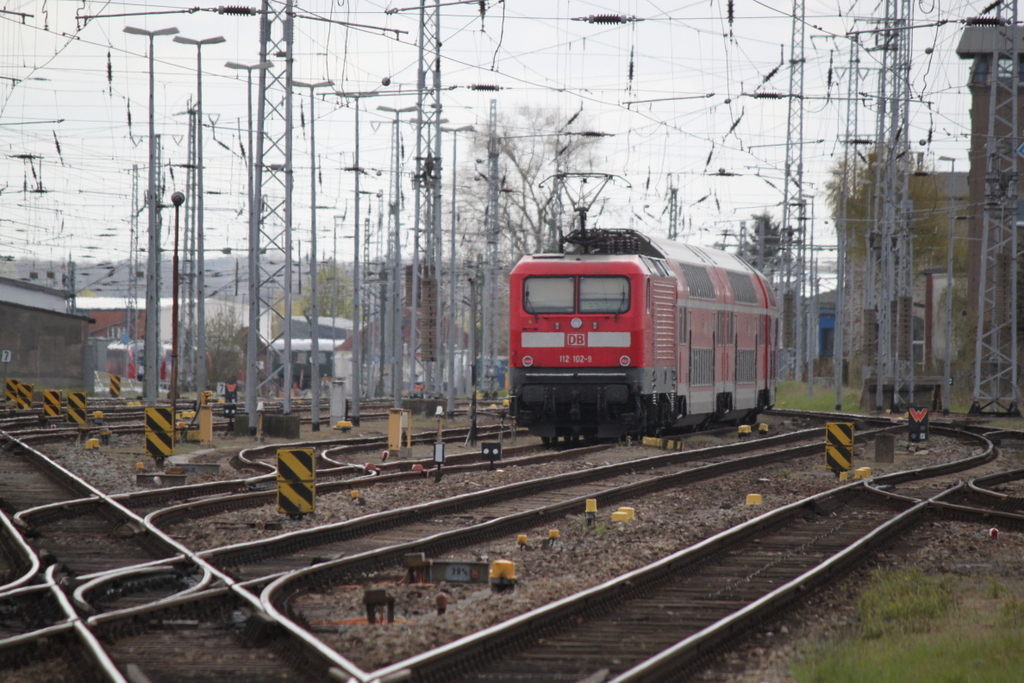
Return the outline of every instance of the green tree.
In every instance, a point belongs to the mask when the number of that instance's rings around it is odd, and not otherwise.
[[[915,274],[926,268],[946,263],[948,239],[949,199],[946,195],[946,182],[926,162],[920,161],[912,169],[908,185],[908,197],[912,205],[911,226],[913,237],[913,270]],[[874,228],[873,217],[877,208],[877,155],[873,152],[865,156],[851,157],[846,185],[848,189],[847,208],[847,258],[862,266],[866,257],[868,235]],[[839,220],[840,197],[843,187],[843,177],[847,170],[847,163],[841,159],[830,171],[831,177],[826,186],[826,197],[835,220]],[[966,242],[954,240],[955,265],[966,266]]]
[[[353,313],[353,297],[354,291],[352,278],[347,266],[333,261],[326,261],[318,265],[317,271],[318,293],[318,314],[322,317],[334,317],[351,318]],[[310,281],[307,277],[304,293],[296,302],[298,309],[307,319],[311,319],[312,311],[312,299]]]
[[[246,331],[237,312],[226,308],[207,319],[206,324],[207,350],[210,356],[211,370],[208,374],[209,382],[235,382],[243,370],[247,340]]]

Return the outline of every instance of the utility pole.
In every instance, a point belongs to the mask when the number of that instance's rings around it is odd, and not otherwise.
[[[282,368],[280,382],[284,414],[290,414],[292,375],[291,352],[292,264],[292,89],[294,1],[274,2],[263,0],[260,16],[260,64],[268,63],[268,55],[283,56],[283,61],[260,70],[254,176],[254,202],[260,217],[250,227],[249,259],[250,271],[249,293],[251,302],[250,312],[264,310],[271,315],[267,337],[260,334],[258,317],[249,321],[246,403],[251,433],[256,423],[257,397],[261,387],[275,380],[276,373],[271,372],[272,341],[283,338]],[[260,371],[257,355],[260,342],[266,349],[266,366]],[[277,252],[283,261],[278,265],[271,262],[271,252]],[[266,259],[261,258],[261,250],[266,248]],[[277,310],[275,303],[281,304],[283,310]],[[275,333],[275,321],[281,329]]]
[[[401,409],[403,399],[404,361],[403,306],[402,285],[404,280],[401,253],[400,215],[401,207],[401,142],[399,124],[401,114],[417,110],[417,107],[397,108],[379,105],[377,109],[395,114],[393,148],[393,176],[394,180],[392,208],[393,216],[393,229],[390,267],[391,277],[391,302],[393,325],[391,337],[393,356],[391,360],[392,376],[393,408]],[[413,356],[412,364],[415,368],[415,347],[410,344],[410,351]],[[411,309],[415,309],[415,300],[409,304]]]
[[[320,393],[321,368],[319,342],[318,272],[316,202],[317,163],[315,141],[315,88],[333,86],[333,81],[326,80],[315,83],[306,83],[293,81],[292,85],[296,87],[308,87],[310,91],[310,147],[311,169],[311,240],[310,245],[311,253],[309,274],[311,281],[311,348],[310,352],[311,366],[310,378],[311,382],[311,415],[312,431],[316,432],[320,430]],[[358,252],[358,240],[355,246]]]
[[[487,180],[488,184],[487,211],[485,221],[486,248],[483,296],[483,339],[482,343],[484,379],[485,390],[489,393],[496,391],[496,341],[495,337],[497,292],[498,262],[499,258],[497,244],[499,229],[499,187],[500,181],[499,162],[499,140],[497,130],[497,100],[491,100],[490,105],[488,149],[488,169]]]

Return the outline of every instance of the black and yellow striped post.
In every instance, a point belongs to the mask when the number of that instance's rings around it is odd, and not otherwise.
[[[171,407],[148,407],[145,411],[146,454],[154,459],[159,467],[163,466],[164,459],[174,454],[174,430],[173,413]]]
[[[5,379],[5,401],[17,406],[18,402],[19,390],[18,388],[20,384],[19,380],[15,379]]]
[[[109,396],[113,398],[118,398],[121,394],[121,376],[111,374],[109,377]]]
[[[315,510],[315,457],[313,448],[286,448],[277,450],[278,511],[282,513],[292,515],[299,515],[311,513]]]
[[[18,388],[18,395],[16,400],[17,406],[20,409],[26,410],[31,409],[34,389],[34,385],[19,383]]]
[[[67,398],[67,422],[78,425],[80,428],[87,424],[86,400],[86,394],[83,392],[69,392]]]
[[[853,440],[854,430],[853,423],[826,423],[826,436],[825,461],[826,467],[832,470],[837,476],[842,472],[846,472],[852,469],[853,453]]]
[[[45,390],[43,393],[43,415],[46,417],[59,417],[61,413],[62,396],[62,392],[58,390]]]

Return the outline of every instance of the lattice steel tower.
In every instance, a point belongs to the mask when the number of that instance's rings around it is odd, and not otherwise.
[[[273,58],[273,67],[260,70],[254,177],[255,210],[251,218],[249,241],[249,332],[247,349],[246,410],[250,417],[250,432],[255,424],[258,390],[269,384],[280,387],[283,395],[283,411],[290,414],[292,377],[291,354],[292,263],[292,86],[294,1],[274,2],[263,0],[260,18],[260,64]],[[278,339],[283,339],[282,366],[279,373],[271,369],[271,344]],[[266,311],[270,318],[265,335],[260,329],[260,311]],[[266,364],[260,369],[257,357],[260,344],[266,348]]]
[[[780,376],[799,378],[800,369],[804,365],[801,361],[800,285],[803,277],[800,246],[806,221],[806,206],[803,196],[803,96],[804,80],[805,0],[794,0],[791,34],[790,83],[789,89],[784,190],[780,251],[782,282],[776,283],[782,289],[781,306],[783,332],[780,348]],[[797,214],[794,227],[794,208]]]
[[[1020,139],[1018,133],[1018,106],[1020,35],[1016,27],[1018,15],[1016,0],[1004,0],[994,7],[995,20],[984,20],[984,30],[989,76],[988,126],[985,148],[984,204],[977,306],[978,319],[974,363],[974,386],[971,414],[990,413],[1019,415],[1017,335],[1017,270],[1018,246],[1017,223],[1018,173],[1017,149]],[[976,27],[970,26],[965,31],[974,31]]]
[[[441,125],[440,0],[420,0],[419,62],[417,88],[417,130],[415,188],[415,211],[410,340],[412,384],[417,383],[416,350],[419,346],[427,390],[435,396],[440,392],[440,361],[442,336],[438,333],[441,319],[439,289],[442,250],[441,189],[442,160],[441,155]]]
[[[873,289],[877,330],[877,350],[875,360],[875,385],[876,409],[881,410],[885,406],[884,388],[887,381],[892,381],[891,408],[900,409],[913,405],[914,377],[912,334],[913,299],[912,278],[912,223],[913,209],[909,196],[910,152],[909,131],[909,102],[912,95],[910,85],[912,0],[886,0],[882,27],[877,34],[882,60],[878,83],[878,95],[876,165],[876,196],[871,254],[874,278],[867,283]]]

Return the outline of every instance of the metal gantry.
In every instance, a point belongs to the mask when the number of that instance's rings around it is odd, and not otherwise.
[[[875,211],[873,232],[874,278],[873,284],[877,337],[877,347],[874,370],[876,409],[881,411],[885,405],[885,383],[892,382],[891,407],[896,410],[914,405],[914,373],[912,331],[913,300],[912,279],[912,223],[913,209],[909,195],[910,145],[908,133],[910,86],[912,0],[885,0],[885,15],[878,37],[882,56],[878,84]]]
[[[282,392],[284,413],[290,413],[292,376],[291,355],[292,261],[292,83],[294,1],[274,2],[263,0],[260,18],[260,64],[268,63],[268,56],[273,55],[277,61],[267,68],[260,70],[256,144],[254,155],[254,203],[257,208],[253,213],[249,237],[249,285],[250,307],[246,381],[246,410],[250,417],[250,432],[255,425],[259,390],[269,383],[278,386]],[[283,338],[282,366],[279,381],[272,369],[273,342]],[[265,333],[261,329],[260,314],[265,311],[268,316]],[[259,345],[266,350],[263,368],[258,358]]]
[[[989,74],[989,96],[988,129],[985,148],[985,193],[977,315],[977,332],[974,362],[974,387],[970,413],[1020,414],[1017,381],[1017,269],[1018,247],[1017,224],[1018,169],[1017,150],[1018,145],[1019,35],[1017,24],[1018,13],[1016,0],[1003,0],[995,5],[995,25],[991,28],[993,41]]]

